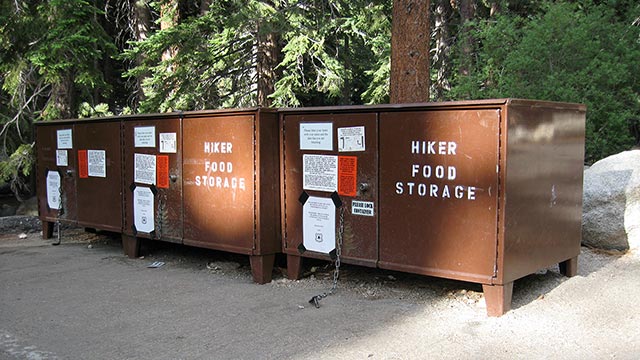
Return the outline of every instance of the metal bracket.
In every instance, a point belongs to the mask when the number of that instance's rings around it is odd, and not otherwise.
[[[331,198],[336,208],[338,208],[342,207],[343,203],[338,193],[334,191],[331,196]]]
[[[298,200],[303,206],[309,198],[310,197],[306,191],[303,191],[299,197]]]
[[[299,253],[302,254],[304,254],[306,252],[306,248],[302,242],[297,248]]]

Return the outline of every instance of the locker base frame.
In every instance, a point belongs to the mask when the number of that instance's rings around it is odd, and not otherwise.
[[[503,284],[481,284],[482,286],[485,299],[487,315],[491,317],[498,317],[508,312],[511,308],[513,289],[513,281]],[[302,275],[302,266],[303,258],[302,256],[287,254],[287,277],[291,280],[299,280]],[[568,278],[577,275],[578,257],[574,257],[558,263],[560,273]]]

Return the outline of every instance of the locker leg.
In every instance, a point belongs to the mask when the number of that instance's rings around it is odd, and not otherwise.
[[[513,287],[513,282],[502,285],[495,285],[483,284],[483,291],[485,299],[487,312],[488,316],[494,317],[498,317],[510,310],[511,306]]]
[[[43,221],[42,222],[42,235],[43,239],[49,239],[53,236],[54,224],[53,222]]]
[[[275,254],[268,255],[254,255],[250,256],[250,263],[253,279],[255,283],[261,284],[265,284],[271,282],[274,263],[275,258]]]
[[[122,241],[124,254],[131,258],[136,258],[140,256],[140,250],[141,240],[134,236],[130,236],[122,234]]]
[[[287,254],[287,277],[291,280],[297,280],[301,278],[302,272],[302,257],[294,255]]]
[[[568,277],[572,277],[577,275],[578,260],[578,256],[572,258],[565,261],[559,263],[559,270],[561,274]]]

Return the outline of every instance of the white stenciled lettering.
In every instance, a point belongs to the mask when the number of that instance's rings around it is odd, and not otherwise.
[[[432,155],[456,155],[457,143],[453,141],[415,140],[411,142],[411,154]]]
[[[413,164],[411,172],[412,177],[421,176],[426,179],[430,178],[435,175],[435,178],[439,179],[443,179],[446,177],[447,180],[456,180],[457,171],[454,166],[447,166],[447,167],[440,165],[436,166],[435,169],[430,165],[425,165]]]
[[[211,188],[226,189],[233,189],[246,190],[246,185],[245,178],[232,177],[220,176],[214,176],[200,175],[195,177],[195,186],[203,186]]]
[[[400,182],[396,182],[395,187],[395,191],[397,195],[401,195],[412,196],[416,195],[420,197],[438,198],[447,199],[476,200],[476,194],[477,190],[476,187],[459,185],[445,185],[430,183]]]
[[[233,164],[230,162],[212,162],[207,160],[206,162],[205,160],[205,172],[209,173],[209,172],[213,173],[220,172],[225,173],[229,173],[233,172]]]
[[[208,154],[215,153],[221,153],[225,154],[232,153],[232,143],[230,142],[204,142],[204,153]]]

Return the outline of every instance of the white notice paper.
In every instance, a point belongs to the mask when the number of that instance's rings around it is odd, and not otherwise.
[[[134,147],[148,147],[155,148],[156,144],[155,137],[155,126],[149,126],[145,127],[134,127]]]
[[[56,165],[59,166],[68,166],[68,154],[67,150],[56,150]]]
[[[309,197],[303,207],[303,242],[304,246],[307,250],[319,252],[328,254],[335,249],[335,218],[336,208],[331,198]]]
[[[159,133],[159,153],[177,153],[177,138],[176,133]]]
[[[57,130],[57,148],[60,149],[72,149],[73,147],[72,136],[72,129],[64,129],[60,130]]]
[[[300,123],[300,150],[326,150],[333,151],[333,123]]]
[[[47,188],[47,202],[50,209],[55,209],[59,210],[61,207],[61,181],[60,174],[56,171],[49,171],[47,174],[47,182],[46,180]]]
[[[134,156],[134,181],[138,183],[149,184],[156,184],[156,155],[138,154],[137,152]]]
[[[319,155],[303,154],[303,189],[320,191],[333,192],[337,190],[338,182],[338,157],[329,155]]]
[[[106,150],[87,150],[88,176],[97,177],[106,177]]]
[[[365,126],[361,126],[357,127],[337,128],[338,144],[338,151],[340,152],[361,151],[365,151]]]
[[[144,187],[135,187],[133,194],[134,216],[134,224],[137,232],[151,233],[154,229],[154,196],[150,188]]]

